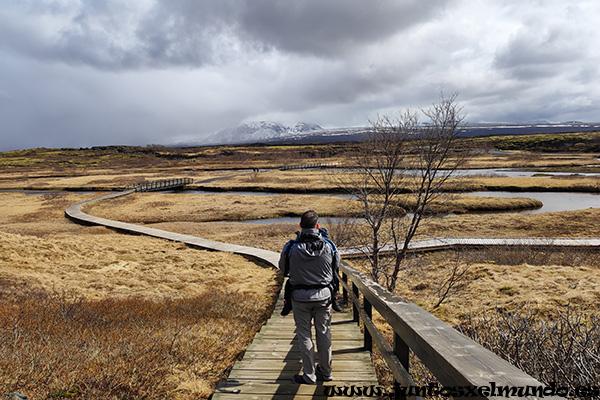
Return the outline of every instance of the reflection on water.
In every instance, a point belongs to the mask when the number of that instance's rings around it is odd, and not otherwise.
[[[463,169],[457,170],[452,173],[452,177],[473,176],[504,177],[533,177],[537,175],[541,175],[550,177],[553,176],[570,176],[575,175],[584,177],[589,176],[600,176],[600,172],[547,172],[542,168],[534,171],[514,169],[512,168],[502,168],[498,169],[494,168],[495,169]]]
[[[584,193],[562,192],[497,192],[472,192],[467,194],[478,196],[493,197],[503,197],[507,198],[524,197],[538,200],[542,202],[543,206],[539,209],[522,211],[513,211],[510,213],[522,213],[527,214],[562,211],[571,211],[592,208],[600,208],[600,193]]]

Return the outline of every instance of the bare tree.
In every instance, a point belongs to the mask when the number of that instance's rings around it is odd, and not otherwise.
[[[455,259],[442,266],[442,269],[445,270],[444,276],[440,280],[436,291],[437,301],[433,308],[436,309],[446,300],[466,286],[466,276],[470,268],[470,264],[462,262],[459,253],[456,253]]]
[[[360,203],[359,215],[366,222],[369,232],[362,237],[368,237],[368,242],[361,247],[370,262],[371,278],[380,283],[384,283],[390,291],[394,291],[403,261],[423,219],[430,214],[432,204],[441,193],[447,180],[464,161],[464,152],[456,148],[456,140],[463,120],[462,109],[456,102],[457,94],[448,97],[440,96],[439,102],[420,112],[428,119],[425,123],[419,123],[419,113],[408,110],[394,119],[384,116],[371,123],[371,130],[355,160],[359,172],[345,177],[344,186]],[[382,250],[392,253],[392,257],[382,257]]]

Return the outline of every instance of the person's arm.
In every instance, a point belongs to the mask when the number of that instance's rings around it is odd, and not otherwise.
[[[293,240],[291,240],[286,243],[281,253],[278,265],[280,270],[283,271],[283,276],[288,276],[289,274],[289,261],[288,257],[289,247],[293,245]]]

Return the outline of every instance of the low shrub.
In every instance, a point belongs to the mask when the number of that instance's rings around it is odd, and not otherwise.
[[[600,374],[600,315],[574,311],[568,305],[557,310],[557,317],[552,319],[546,318],[536,309],[528,308],[507,312],[500,308],[490,313],[485,313],[479,317],[472,317],[458,326],[459,330],[492,351],[547,385],[553,382],[560,386],[574,387],[597,385],[597,379]]]
[[[213,290],[192,298],[172,300],[114,299],[91,301],[64,293],[27,292],[20,293],[0,287],[0,393],[21,391],[33,398],[138,399],[175,398],[185,393],[187,398],[207,398],[245,348],[260,325],[268,315],[265,305],[254,296],[232,292]]]

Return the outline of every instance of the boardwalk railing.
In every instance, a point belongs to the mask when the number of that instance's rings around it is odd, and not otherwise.
[[[283,171],[285,170],[304,169],[320,169],[337,167],[339,163],[333,162],[331,163],[309,163],[303,164],[289,165],[285,165],[279,168]]]
[[[141,192],[156,191],[165,190],[184,187],[187,183],[188,184],[194,183],[192,178],[172,178],[168,179],[144,182],[129,185],[125,187],[125,190],[129,190],[132,189],[137,192]]]
[[[512,393],[511,390],[521,390],[524,398],[537,398],[541,397],[559,399],[563,397],[540,395],[544,387],[540,382],[470,339],[415,304],[406,302],[388,291],[343,261],[340,269],[344,300],[352,302],[354,322],[362,321],[364,325],[364,347],[370,350],[375,342],[393,375],[396,386],[409,387],[414,385],[410,375],[409,352],[412,351],[440,382],[442,386],[462,390],[470,395],[474,393],[476,398],[485,398],[495,396],[492,392],[499,393]],[[393,330],[393,346],[390,346],[373,322],[372,317],[373,307],[383,317]],[[395,390],[396,398],[402,398],[402,390]],[[421,392],[421,396],[425,397],[427,393]]]

